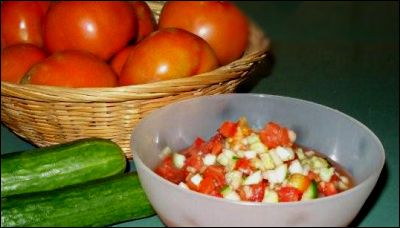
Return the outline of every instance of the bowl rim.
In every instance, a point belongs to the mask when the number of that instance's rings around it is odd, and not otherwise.
[[[302,99],[286,96],[268,94],[252,93],[240,94],[230,93],[228,94],[224,94],[210,95],[192,98],[176,102],[165,106],[151,113],[140,121],[137,126],[133,130],[131,136],[130,146],[134,154],[138,154],[134,151],[133,139],[142,125],[143,125],[157,113],[167,109],[173,109],[174,106],[190,102],[196,100],[209,99],[213,99],[213,97],[230,97],[241,96],[261,98],[284,99],[294,102],[299,102],[318,107],[335,113],[345,118],[354,123],[368,133],[373,138],[379,149],[377,152],[380,158],[378,169],[374,170],[366,179],[359,183],[356,183],[355,186],[350,189],[328,197],[318,198],[313,200],[290,202],[281,202],[277,203],[261,202],[234,201],[207,195],[202,193],[182,188],[176,184],[172,183],[158,175],[144,163],[140,157],[134,155],[133,158],[137,172],[139,173],[138,165],[144,168],[145,172],[148,172],[151,178],[155,178],[159,182],[166,187],[172,187],[174,190],[179,191],[184,194],[188,194],[189,197],[199,197],[209,201],[209,200],[222,203],[226,203],[241,206],[254,206],[258,207],[273,206],[293,207],[294,206],[321,203],[334,200],[340,197],[356,193],[375,178],[378,180],[385,163],[386,158],[385,155],[385,151],[383,145],[374,132],[361,122],[354,118],[336,109],[314,102]]]

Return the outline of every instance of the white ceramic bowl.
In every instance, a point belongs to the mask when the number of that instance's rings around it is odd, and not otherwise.
[[[153,112],[142,120],[133,132],[131,144],[134,155],[134,160],[142,186],[154,208],[163,222],[169,226],[346,226],[354,219],[374,187],[384,165],[385,157],[383,146],[377,137],[366,126],[354,119],[340,112],[324,106],[302,100],[286,97],[268,95],[246,94],[228,94],[195,98],[170,105]],[[297,143],[317,150],[327,155],[351,173],[355,180],[356,186],[349,190],[333,196],[306,202],[276,203],[259,203],[235,202],[205,195],[184,189],[165,180],[152,171],[160,161],[160,152],[166,145],[175,150],[180,150],[190,145],[198,135],[206,139],[213,135],[224,120],[236,120],[242,116],[246,116],[251,126],[259,130],[268,120],[276,121],[294,130],[297,134]]]

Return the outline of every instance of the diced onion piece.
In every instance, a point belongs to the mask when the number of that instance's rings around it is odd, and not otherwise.
[[[263,178],[262,179],[262,174],[260,170],[259,170],[255,172],[250,175],[243,181],[243,185],[250,185],[257,184],[261,182]]]
[[[180,169],[184,166],[186,158],[184,155],[177,153],[173,153],[173,164],[174,164],[176,168]]]
[[[296,134],[293,130],[289,130],[288,132],[288,136],[290,140],[292,143],[295,142],[296,138]]]
[[[203,179],[203,177],[199,174],[195,174],[195,175],[190,178],[192,179],[190,179],[193,184],[197,186],[199,186],[201,182]]]
[[[203,159],[203,163],[208,166],[213,165],[216,163],[216,157],[217,159],[216,155],[212,154],[206,154]]]
[[[303,168],[300,163],[298,159],[291,161],[290,165],[288,169],[289,169],[289,173],[292,174],[296,173],[303,174]]]
[[[256,151],[250,150],[246,151],[243,152],[245,158],[250,159],[252,159],[256,157],[257,155]]]
[[[263,177],[273,184],[276,183],[281,183],[285,180],[287,173],[287,166],[288,165],[284,164],[279,166],[275,169],[273,170],[268,170],[263,173]]]
[[[276,152],[278,156],[279,156],[282,161],[288,161],[294,159],[294,153],[292,149],[288,147],[283,147],[280,146],[276,147]]]
[[[190,189],[189,188],[184,182],[181,182],[177,185],[179,186],[186,189]]]

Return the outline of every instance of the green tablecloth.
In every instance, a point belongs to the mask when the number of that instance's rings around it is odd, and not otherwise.
[[[294,97],[316,102],[339,110],[359,120],[372,130],[382,141],[386,154],[386,164],[377,185],[352,225],[359,226],[399,226],[399,60],[399,2],[238,2],[238,4],[256,23],[260,25],[272,40],[272,55],[263,63],[256,68],[253,79],[239,88],[238,92],[266,93]],[[30,144],[20,139],[2,125],[1,130],[1,151],[4,153],[31,148]],[[117,226],[163,226],[158,217],[154,216],[145,219],[118,224]]]

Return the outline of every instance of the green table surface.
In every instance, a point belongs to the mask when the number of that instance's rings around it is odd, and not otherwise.
[[[251,79],[236,91],[242,93],[262,93],[289,96],[316,102],[334,108],[359,120],[374,132],[382,142],[386,155],[386,163],[376,186],[360,212],[351,225],[356,226],[399,226],[399,84],[399,2],[237,2],[238,6],[258,24],[272,40],[271,55],[256,68]],[[12,133],[2,123],[1,130],[1,152],[5,153],[23,150],[34,147],[28,142],[23,140]],[[165,226],[156,215],[148,218],[118,224],[114,226]]]

